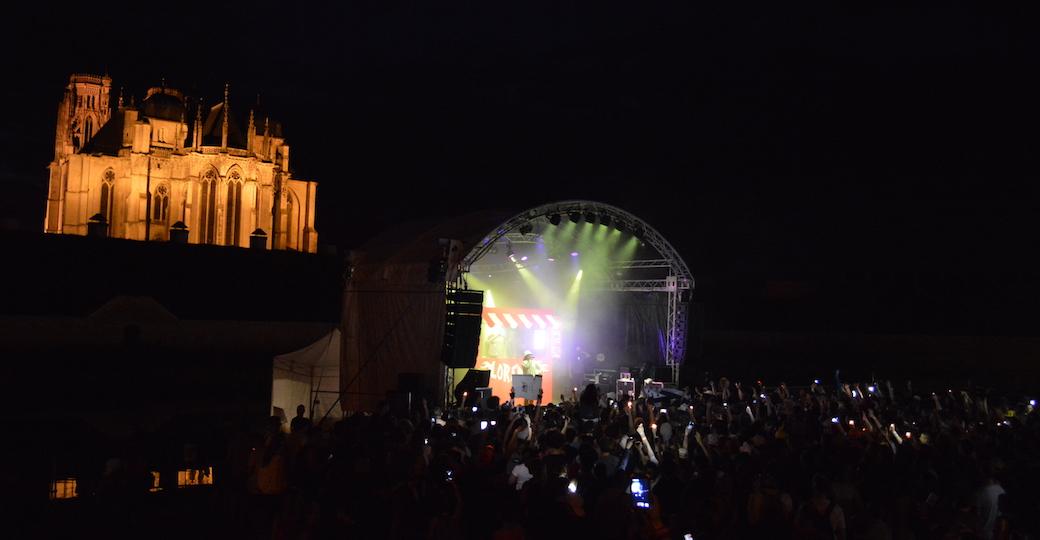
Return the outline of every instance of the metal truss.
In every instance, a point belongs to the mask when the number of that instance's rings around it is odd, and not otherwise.
[[[676,292],[680,290],[687,290],[691,288],[689,280],[679,280],[673,276],[661,279],[610,280],[599,285],[602,289],[620,292]]]
[[[672,268],[672,263],[667,259],[654,259],[650,260],[636,260],[619,262],[611,264],[611,268],[616,269],[643,268]]]
[[[685,354],[689,290],[694,289],[694,279],[685,262],[669,243],[651,226],[639,218],[617,207],[597,202],[574,200],[547,204],[527,210],[515,215],[485,236],[460,262],[456,274],[460,285],[464,280],[464,275],[503,238],[512,243],[530,243],[537,235],[519,233],[520,228],[539,220],[547,221],[553,215],[566,219],[568,214],[578,214],[583,219],[594,219],[604,222],[604,218],[609,218],[612,225],[619,230],[634,235],[660,253],[661,259],[620,262],[615,264],[612,268],[668,268],[668,275],[665,279],[625,280],[608,281],[602,285],[608,290],[623,292],[633,291],[650,292],[663,292],[668,294],[666,365],[672,367],[674,383]],[[481,265],[482,270],[492,270]]]
[[[653,259],[651,260],[641,260],[625,261],[612,263],[608,266],[613,270],[622,269],[661,268],[671,268],[671,263],[666,259]],[[474,264],[470,271],[475,271],[478,269],[482,272],[487,272],[491,273],[507,271],[516,268],[518,263],[526,267],[528,262],[515,263],[511,262],[493,263],[482,261]],[[685,288],[690,288],[689,284],[689,280],[684,280]],[[655,281],[653,280],[633,280],[636,281]],[[612,287],[611,290],[620,290]],[[538,261],[530,261],[531,264]]]
[[[666,347],[669,353],[666,357],[666,364],[672,368],[672,382],[677,382],[681,362],[684,357],[686,336],[688,305],[683,300],[682,291],[689,289],[688,282],[684,288],[683,283],[675,276],[670,276],[666,279],[668,291],[667,326],[668,330]]]

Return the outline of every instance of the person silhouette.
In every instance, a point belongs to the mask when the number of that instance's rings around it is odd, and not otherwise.
[[[297,406],[297,415],[292,420],[290,424],[290,432],[295,433],[308,430],[311,426],[311,421],[307,418],[304,415],[306,408],[302,403]]]

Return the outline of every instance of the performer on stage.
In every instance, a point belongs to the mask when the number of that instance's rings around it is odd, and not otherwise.
[[[541,370],[535,357],[532,352],[526,352],[522,360],[521,365],[522,373],[525,375],[541,375]]]

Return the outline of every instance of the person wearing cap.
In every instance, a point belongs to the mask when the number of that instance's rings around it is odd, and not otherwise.
[[[527,352],[523,357],[521,364],[521,368],[524,375],[540,375],[540,370],[534,356],[533,353]]]

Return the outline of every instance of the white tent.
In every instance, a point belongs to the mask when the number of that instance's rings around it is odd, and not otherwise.
[[[305,348],[275,357],[273,363],[272,414],[278,414],[283,410],[288,420],[295,416],[297,406],[303,403],[307,408],[306,416],[313,417],[315,423],[321,420],[330,409],[329,418],[341,418],[341,409],[336,403],[340,390],[340,346],[341,334],[338,327]]]

